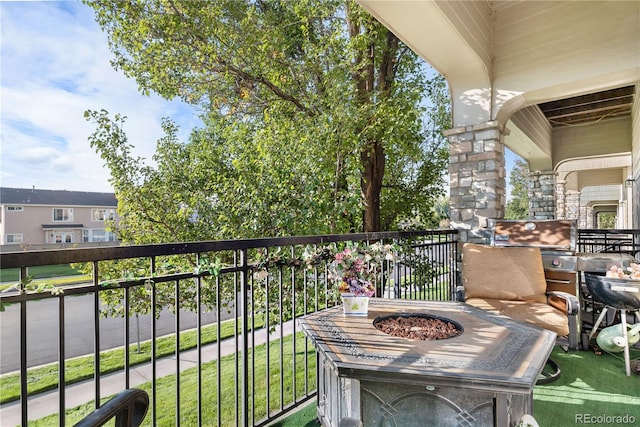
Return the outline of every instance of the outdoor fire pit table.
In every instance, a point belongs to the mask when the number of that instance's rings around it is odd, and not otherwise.
[[[429,425],[448,426],[512,426],[525,414],[533,414],[533,388],[555,343],[555,333],[486,312],[463,303],[401,300],[375,298],[370,301],[368,316],[345,316],[341,306],[308,315],[299,320],[302,329],[317,349],[318,391],[317,405],[318,417],[323,426],[341,427],[347,425],[412,427]],[[374,320],[396,315],[430,317],[450,322],[462,331],[452,338],[433,340],[415,340],[393,336],[374,328]]]

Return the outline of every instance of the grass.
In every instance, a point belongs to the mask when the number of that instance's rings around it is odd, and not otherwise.
[[[58,364],[54,363],[30,369],[27,374],[27,386],[29,396],[58,388]],[[93,378],[94,356],[90,355],[67,360],[65,364],[65,382],[70,384]],[[0,376],[0,403],[7,403],[20,399],[20,373],[13,373]],[[102,375],[124,369],[124,347],[100,352],[100,369]],[[141,343],[139,353],[137,349],[137,344],[129,345],[130,366],[145,363],[151,360],[151,339]],[[156,339],[156,356],[159,358],[175,354],[175,336],[167,336]],[[197,343],[197,330],[191,330],[180,333],[180,349],[183,351],[195,348]],[[201,344],[209,344],[217,341],[217,324],[201,327]],[[235,320],[229,320],[220,323],[220,340],[234,336]],[[256,328],[261,328],[264,324],[263,317],[255,316],[254,323]]]
[[[28,268],[28,275],[35,279],[43,279],[47,278],[67,276],[82,275],[82,272],[73,268],[68,264],[59,264],[61,265],[38,266]],[[0,282],[15,282],[19,281],[19,268],[10,268],[8,269],[0,269]]]
[[[32,281],[29,285],[37,285],[44,284],[56,286],[61,286],[82,283],[91,281],[91,276],[84,274],[80,271],[73,268],[68,264],[63,264],[59,265],[30,267],[27,271]],[[19,269],[15,268],[9,269],[0,269],[0,292],[1,292],[15,285],[19,282]]]
[[[311,346],[306,347],[303,333],[297,333],[296,338],[296,347],[294,352],[292,334],[281,340],[270,341],[269,350],[271,356],[267,363],[266,355],[267,345],[263,344],[248,353],[250,368],[249,378],[255,379],[247,387],[250,400],[248,414],[250,425],[267,417],[267,413],[279,413],[282,407],[286,407],[303,398],[316,387],[315,378],[315,349]],[[216,360],[202,365],[202,417],[200,422],[203,426],[224,425],[238,425],[240,409],[236,410],[236,398],[241,395],[241,385],[236,379],[236,355],[229,355],[220,359],[220,372]],[[180,392],[180,425],[198,425],[198,402],[197,389],[198,367],[183,371],[179,376]],[[156,380],[155,426],[176,426],[175,400],[176,386],[176,376],[172,375]],[[93,401],[66,411],[65,416],[65,424],[70,425],[79,421],[94,409]],[[45,426],[58,425],[58,413],[33,422],[30,426]],[[151,408],[142,425],[150,426],[154,423]],[[148,392],[151,398],[151,382],[138,387]],[[277,356],[283,346],[282,360]],[[293,370],[294,360],[297,367],[294,377]],[[220,375],[220,390],[218,390],[218,375]],[[269,408],[267,408],[267,390],[269,397]],[[218,404],[221,409],[218,414]]]
[[[402,299],[421,300],[432,300],[430,301],[445,300],[450,301],[450,284],[446,282],[440,282],[434,286],[430,284],[427,286],[417,286],[413,285],[405,288],[401,296]]]

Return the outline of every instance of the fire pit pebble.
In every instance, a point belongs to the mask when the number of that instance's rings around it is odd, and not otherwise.
[[[386,316],[375,319],[373,323],[375,328],[387,334],[397,337],[418,340],[439,340],[451,338],[462,334],[462,327],[448,319],[424,314],[399,314],[401,315]]]

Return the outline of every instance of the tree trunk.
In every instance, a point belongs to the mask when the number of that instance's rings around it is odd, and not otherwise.
[[[355,93],[357,101],[362,105],[372,105],[376,99],[384,99],[389,96],[395,75],[395,68],[399,39],[391,32],[386,29],[386,44],[381,53],[380,60],[376,74],[376,63],[375,34],[381,24],[369,16],[361,19],[354,19],[347,5],[347,19],[350,36],[354,38],[359,36],[363,27],[370,40],[360,51],[355,52],[353,77],[356,89]],[[381,140],[362,134],[367,139],[360,154],[362,167],[361,188],[364,205],[363,224],[363,232],[373,232],[381,230],[380,200],[385,167],[385,152]]]
[[[385,167],[385,159],[384,148],[376,141],[370,141],[362,152],[361,157],[363,168],[361,183],[361,187],[365,206],[363,222],[363,232],[369,232],[380,231],[381,227],[380,216],[380,197]]]

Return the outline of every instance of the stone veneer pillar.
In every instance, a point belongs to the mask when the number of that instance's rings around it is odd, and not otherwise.
[[[566,219],[566,212],[565,208],[566,204],[565,196],[566,186],[566,181],[562,179],[556,179],[556,219]]]
[[[593,228],[593,208],[590,206],[580,206],[580,213],[578,223],[578,229],[589,229]]]
[[[554,186],[555,173],[552,171],[535,171],[529,173],[528,178],[529,217],[529,219],[541,220],[554,219],[556,214]]]
[[[444,133],[449,140],[450,161],[449,165],[450,183],[450,213],[451,225],[461,233],[459,237],[462,242],[487,242],[489,235],[487,228],[487,219],[504,217],[504,207],[506,198],[504,146],[503,141],[506,130],[497,120],[484,123],[450,129]]]
[[[565,219],[576,220],[579,218],[580,208],[580,192],[575,190],[567,190],[565,198]]]

